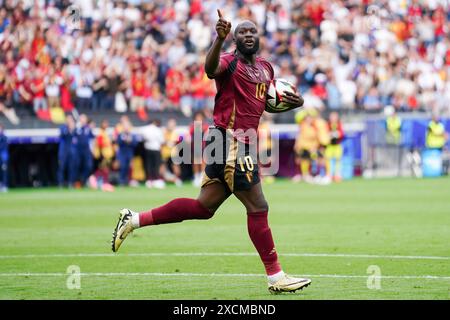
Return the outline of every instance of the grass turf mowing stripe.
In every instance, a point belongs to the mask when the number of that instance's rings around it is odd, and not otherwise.
[[[131,273],[100,273],[93,272],[89,273],[78,273],[79,276],[119,277],[129,277],[127,276],[136,277],[168,277],[172,276],[185,277],[259,277],[266,277],[262,274],[251,274],[229,273]],[[0,277],[58,277],[71,275],[71,273],[0,273]],[[398,276],[379,276],[378,279],[419,279],[442,280],[450,280],[450,276],[413,275],[402,275]],[[328,278],[367,278],[369,275],[349,275],[305,274],[303,275],[292,275],[295,277]]]
[[[175,256],[250,256],[257,256],[257,253],[212,253],[193,252],[189,253],[132,253],[124,254],[102,253],[85,253],[63,254],[34,254],[12,255],[0,255],[0,259],[22,259],[45,258],[61,258],[84,257],[150,257],[154,256],[157,257],[162,256],[166,257]],[[382,255],[360,254],[339,254],[317,253],[280,253],[279,256],[292,257],[325,257],[348,258],[370,258],[393,259],[403,259],[426,260],[450,260],[450,257],[440,256],[415,256],[393,255]]]

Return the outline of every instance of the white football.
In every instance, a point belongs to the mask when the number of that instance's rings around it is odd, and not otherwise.
[[[271,81],[271,82],[267,91],[265,111],[272,113],[277,113],[286,111],[292,109],[292,105],[287,104],[282,101],[282,96],[285,91],[296,93],[297,91],[294,85],[288,81],[284,79],[279,78]]]

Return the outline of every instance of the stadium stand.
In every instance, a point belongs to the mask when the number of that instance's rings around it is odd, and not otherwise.
[[[234,25],[246,18],[255,21],[263,30],[260,53],[274,64],[276,77],[285,78],[295,84],[304,97],[306,108],[317,108],[325,116],[332,111],[338,111],[346,127],[364,127],[369,113],[383,119],[383,108],[389,104],[403,117],[427,117],[432,113],[445,117],[450,115],[450,49],[449,30],[450,8],[447,0],[396,0],[321,0],[317,1],[259,0],[168,0],[135,0],[123,1],[101,0],[48,0],[34,1],[0,0],[0,121],[10,136],[18,131],[11,129],[56,129],[64,123],[65,115],[86,113],[98,126],[105,119],[114,127],[123,115],[127,115],[135,126],[143,126],[151,119],[160,119],[164,125],[169,118],[175,118],[179,126],[188,126],[195,111],[202,110],[210,120],[215,91],[214,82],[207,79],[202,66],[206,52],[214,38],[214,25],[218,7]],[[289,137],[295,124],[295,111],[277,114],[273,119],[275,124],[291,124],[285,132]],[[25,140],[22,132],[14,136],[16,143],[43,141],[32,135]],[[232,50],[233,44],[230,36],[225,44],[226,50]],[[50,139],[54,144],[56,134],[52,133]]]

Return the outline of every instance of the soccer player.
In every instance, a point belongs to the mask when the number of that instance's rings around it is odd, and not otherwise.
[[[216,26],[217,36],[206,57],[205,70],[209,78],[215,79],[218,91],[216,97],[213,115],[214,125],[209,131],[209,136],[222,137],[224,153],[221,159],[212,163],[207,162],[200,193],[197,199],[178,198],[160,207],[139,214],[128,209],[122,209],[117,225],[113,233],[112,250],[116,252],[128,234],[138,227],[179,222],[190,219],[210,219],[223,202],[233,193],[247,209],[248,233],[264,265],[268,279],[268,288],[271,293],[280,292],[293,292],[309,285],[312,280],[290,277],[284,273],[280,265],[268,221],[268,205],[261,188],[256,157],[247,150],[252,139],[247,139],[241,133],[246,130],[257,132],[258,125],[266,103],[266,91],[275,74],[270,63],[262,58],[256,56],[259,46],[259,37],[256,25],[249,21],[244,21],[237,25],[234,32],[234,40],[237,49],[232,53],[221,54],[222,45],[231,29],[231,23],[225,20],[218,9],[219,18]],[[294,108],[303,106],[303,99],[296,94],[286,92],[282,96],[284,101]]]

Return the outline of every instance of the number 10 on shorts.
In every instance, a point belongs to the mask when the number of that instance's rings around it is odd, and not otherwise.
[[[248,155],[244,157],[240,157],[238,160],[238,162],[240,166],[241,171],[245,172],[246,171],[253,171],[254,169],[254,165],[251,156]]]

